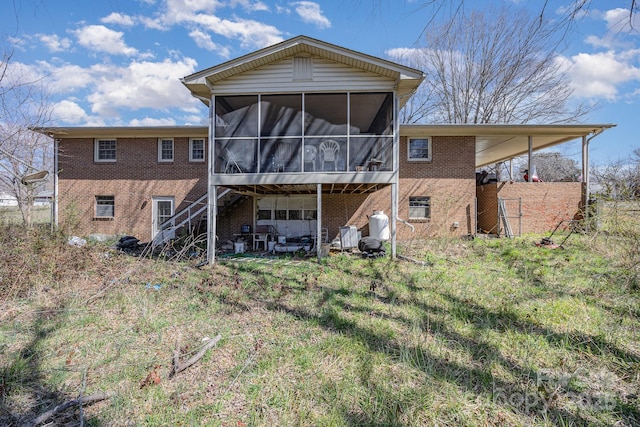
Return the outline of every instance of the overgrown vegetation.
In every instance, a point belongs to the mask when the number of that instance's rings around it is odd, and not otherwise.
[[[85,425],[406,425],[607,425],[630,426],[639,424],[638,395],[640,391],[640,291],[634,282],[622,279],[631,259],[618,253],[621,234],[574,235],[562,249],[551,250],[534,246],[539,236],[508,240],[427,240],[399,249],[425,265],[385,258],[365,259],[349,254],[326,257],[321,264],[309,260],[236,258],[199,270],[189,264],[134,258],[100,245],[79,248],[68,245],[63,237],[5,226],[0,235],[0,424],[18,425],[63,402],[101,392],[113,393],[112,398],[58,415],[56,425],[75,425],[81,417]],[[186,359],[219,333],[223,339],[193,366],[169,379],[174,351]]]

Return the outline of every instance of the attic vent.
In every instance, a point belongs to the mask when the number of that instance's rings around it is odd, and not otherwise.
[[[313,74],[313,57],[293,57],[293,81],[312,80]]]

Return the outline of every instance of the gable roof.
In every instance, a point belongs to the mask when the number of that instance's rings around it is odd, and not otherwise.
[[[217,82],[293,56],[310,55],[321,57],[329,60],[383,76],[387,77],[397,82],[398,96],[402,99],[413,93],[424,79],[424,73],[416,69],[335,45],[301,35],[223,63],[186,76],[181,79],[182,83],[187,86],[194,96],[208,99],[210,95],[209,86]]]

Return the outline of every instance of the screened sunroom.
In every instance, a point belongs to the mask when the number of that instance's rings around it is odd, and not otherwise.
[[[258,174],[335,172],[362,172],[391,171],[393,167],[394,112],[392,92],[342,92],[338,93],[290,93],[286,94],[215,96],[215,172],[223,174],[235,174],[239,173]]]
[[[423,73],[412,68],[303,36],[299,36],[185,77],[182,81],[194,95],[209,106],[208,247],[214,247],[219,189],[254,198],[254,226],[263,225],[259,221],[286,221],[277,217],[284,209],[273,209],[268,219],[261,216],[268,201],[287,197],[286,224],[282,224],[286,229],[315,228],[315,237],[322,234],[322,195],[335,193],[347,198],[351,194],[368,194],[391,185],[391,228],[394,229],[397,200],[399,140],[397,113],[423,80]],[[301,209],[290,202],[295,194],[303,198],[305,206]],[[317,212],[300,219],[298,212]],[[392,230],[392,254],[395,250],[395,236]],[[209,261],[213,262],[213,253],[209,251]]]

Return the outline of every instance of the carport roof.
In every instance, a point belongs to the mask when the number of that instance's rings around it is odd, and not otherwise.
[[[510,159],[528,152],[529,137],[531,137],[534,151],[550,147],[587,136],[595,135],[605,130],[617,126],[613,124],[571,124],[549,125],[496,125],[486,124],[470,125],[460,124],[438,125],[401,125],[400,136],[414,137],[427,136],[431,137],[440,136],[476,136],[476,167],[480,167],[497,162]]]

